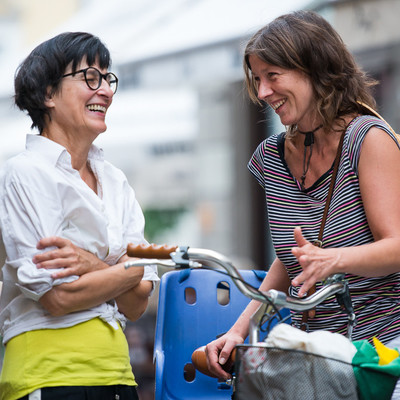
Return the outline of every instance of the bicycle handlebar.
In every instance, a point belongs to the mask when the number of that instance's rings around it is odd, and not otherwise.
[[[297,298],[288,296],[283,292],[272,289],[264,292],[247,284],[231,261],[221,254],[211,250],[184,247],[152,245],[137,245],[129,244],[127,248],[127,256],[141,259],[125,262],[125,268],[140,266],[158,265],[171,268],[189,268],[193,269],[204,267],[203,262],[212,262],[206,267],[215,270],[221,270],[212,264],[222,267],[231,278],[241,292],[248,297],[261,302],[260,306],[250,319],[249,334],[249,344],[255,344],[259,342],[259,331],[265,315],[269,316],[283,308],[287,308],[297,311],[305,311],[313,308],[332,295],[336,295],[338,302],[345,308],[349,319],[347,336],[351,338],[352,331],[356,321],[352,306],[347,284],[342,274],[336,274],[328,278],[323,287],[308,297],[304,298]],[[192,355],[192,361],[197,369],[206,375],[214,376],[208,369],[204,345],[194,351]],[[232,363],[231,358],[225,367],[229,367]]]
[[[144,244],[135,245],[131,243],[127,245],[127,255],[131,257],[143,258],[170,259],[170,254],[178,249],[178,246],[157,245],[153,244],[148,245]]]
[[[131,257],[151,258],[147,260],[140,260],[130,261],[125,264],[125,268],[137,266],[159,265],[174,268],[178,267],[195,268],[200,268],[204,266],[200,262],[212,262],[223,268],[232,279],[236,285],[243,294],[252,299],[271,304],[279,308],[289,308],[295,311],[305,311],[313,308],[329,297],[335,294],[343,294],[347,288],[342,274],[337,274],[327,279],[325,286],[310,296],[305,298],[297,298],[289,296],[282,292],[273,289],[263,292],[249,285],[245,284],[241,275],[228,258],[212,250],[193,248],[172,246],[146,245],[137,245],[129,244],[127,250],[127,255]],[[208,264],[207,267],[214,270],[220,269]],[[159,259],[166,259],[171,258],[167,261],[162,261]]]

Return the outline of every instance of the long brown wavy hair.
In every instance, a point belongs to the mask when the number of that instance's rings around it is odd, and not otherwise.
[[[247,90],[251,100],[256,103],[262,104],[257,95],[257,86],[252,74],[249,59],[249,55],[255,55],[268,64],[288,69],[296,69],[302,71],[310,77],[313,88],[317,106],[317,111],[321,118],[325,129],[331,130],[335,122],[344,125],[344,116],[351,114],[363,113],[362,106],[357,102],[360,101],[375,109],[376,105],[370,88],[378,83],[366,75],[357,64],[339,35],[327,21],[317,13],[310,11],[296,11],[277,18],[254,34],[245,47],[244,58],[244,67]],[[291,126],[287,128],[290,135],[294,133],[296,126]]]

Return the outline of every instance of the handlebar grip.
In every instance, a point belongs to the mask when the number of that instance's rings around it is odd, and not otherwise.
[[[127,254],[129,257],[146,258],[166,259],[170,258],[170,253],[175,252],[178,246],[173,246],[150,244],[151,245],[144,244],[134,245],[136,244],[129,243],[127,247]]]
[[[205,346],[201,346],[194,351],[191,358],[193,364],[197,370],[206,375],[214,378],[218,377],[208,370],[207,359],[205,352]],[[226,363],[220,367],[230,374],[232,372],[232,368],[234,364],[236,353],[236,349],[234,349],[231,354]]]

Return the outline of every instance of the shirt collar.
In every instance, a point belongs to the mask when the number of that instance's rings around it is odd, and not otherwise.
[[[71,157],[66,148],[59,144],[47,138],[47,137],[35,134],[28,134],[26,140],[26,149],[33,152],[39,153],[53,164],[56,165],[58,162],[63,163],[67,163],[71,166]],[[103,161],[104,159],[103,150],[92,144],[89,150],[88,156],[88,160],[99,161]]]

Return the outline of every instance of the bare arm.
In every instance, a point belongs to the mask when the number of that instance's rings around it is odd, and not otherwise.
[[[125,270],[124,263],[120,263],[105,269],[86,273],[74,282],[62,284],[54,287],[48,292],[41,297],[40,302],[52,315],[64,315],[68,313],[93,307],[115,298],[139,284],[143,275],[143,268],[137,268],[129,270]]]
[[[139,319],[141,315],[145,312],[148,304],[148,299],[151,292],[153,288],[153,281],[141,280],[138,285],[135,286],[115,298],[116,303],[117,301],[118,308],[126,317],[132,321]],[[125,255],[118,261],[125,263],[127,261],[133,259]],[[138,269],[142,271],[142,267]]]
[[[237,344],[243,343],[248,334],[250,319],[260,304],[259,302],[252,300],[229,331],[224,335],[206,346],[207,361],[210,371],[214,374],[224,379],[227,379],[231,376],[220,367],[224,364]],[[282,291],[287,292],[290,282],[288,275],[284,266],[279,259],[276,258],[270,268],[259,289],[265,291],[273,288]]]
[[[320,249],[305,240],[298,227],[295,231],[295,237],[298,247],[291,250],[299,261],[304,271],[291,282],[296,286],[303,284],[298,295],[303,295],[315,283],[335,273],[350,273],[366,277],[374,277],[383,276],[400,271],[400,207],[396,207],[396,203],[400,197],[400,151],[389,136],[377,128],[371,128],[366,137],[362,146],[359,163],[359,177],[361,194],[369,226],[374,237],[374,243],[353,247],[333,249]]]
[[[128,319],[135,320],[141,316],[147,307],[149,293],[152,289],[152,281],[142,281],[143,273],[143,268],[136,268],[129,272],[124,269],[124,262],[130,259],[125,255],[120,259],[118,264],[111,267],[92,254],[83,250],[72,244],[69,240],[57,237],[50,237],[40,240],[37,247],[40,249],[53,246],[57,248],[35,256],[33,260],[39,268],[53,269],[58,268],[63,268],[63,270],[52,273],[53,278],[60,278],[72,275],[81,276],[77,281],[56,286],[42,297],[40,301],[43,307],[47,309],[52,315],[63,315],[75,311],[90,308],[115,298],[119,309]]]

